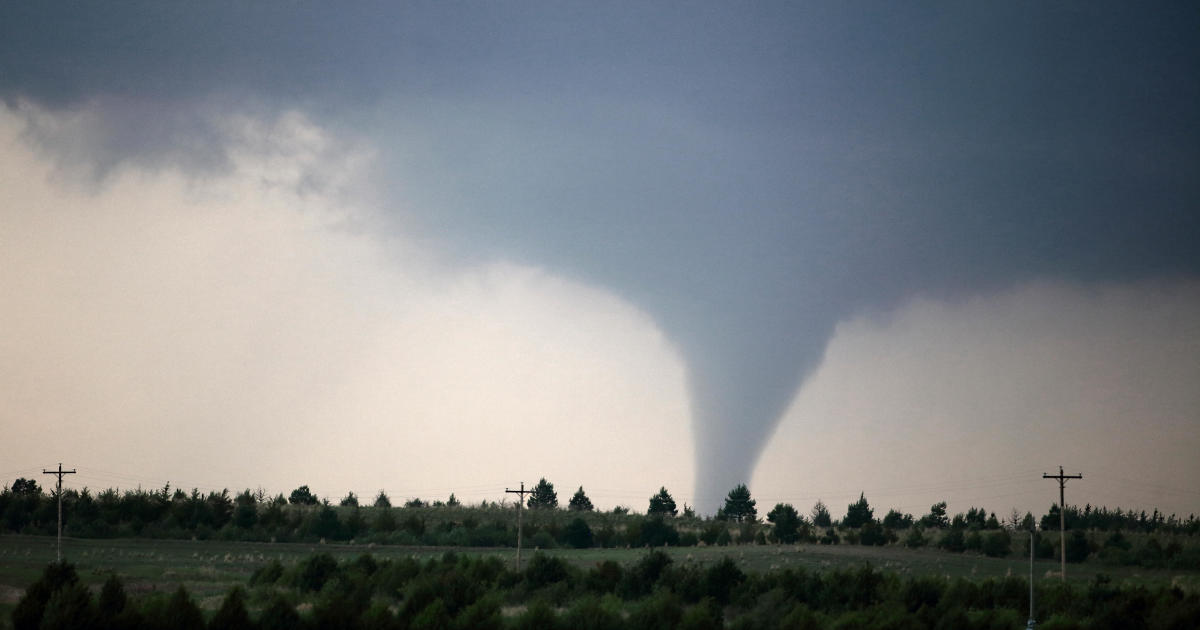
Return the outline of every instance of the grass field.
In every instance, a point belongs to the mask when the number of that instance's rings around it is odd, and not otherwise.
[[[172,590],[182,583],[204,608],[215,609],[224,595],[234,584],[244,584],[254,570],[274,558],[287,566],[320,551],[344,561],[368,552],[380,558],[414,557],[422,559],[450,552],[471,555],[496,556],[510,562],[515,560],[514,548],[463,548],[317,544],[298,544],[139,539],[63,539],[63,557],[74,564],[83,582],[97,589],[111,572],[120,576],[132,596]],[[1028,559],[1019,557],[993,558],[971,554],[954,554],[927,548],[914,550],[900,547],[827,546],[809,545],[761,545],[671,548],[667,550],[676,562],[707,564],[729,555],[746,571],[766,571],[794,566],[816,571],[853,567],[865,563],[904,575],[941,575],[979,579],[1009,575],[1028,576]],[[54,537],[0,535],[0,627],[6,627],[8,615],[23,591],[55,557]],[[1111,576],[1115,582],[1174,584],[1191,591],[1200,590],[1200,573],[1109,566],[1092,562],[1067,566],[1070,580],[1091,580],[1098,572]],[[557,549],[548,551],[584,569],[604,559],[633,563],[645,553],[645,549]],[[1033,569],[1037,579],[1057,579],[1058,562],[1038,561]],[[527,559],[534,551],[524,550]]]

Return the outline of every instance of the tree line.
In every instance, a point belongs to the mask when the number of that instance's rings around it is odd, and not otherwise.
[[[843,517],[835,519],[827,506],[819,500],[806,516],[790,504],[778,503],[760,519],[757,503],[744,483],[730,490],[721,508],[711,517],[700,517],[686,503],[681,509],[665,486],[648,498],[644,515],[621,507],[605,512],[597,510],[580,486],[561,510],[554,485],[543,477],[534,487],[525,505],[529,508],[524,535],[531,546],[540,548],[637,547],[793,543],[926,546],[957,553],[972,552],[998,557],[1029,553],[1027,531],[1035,527],[1034,515],[1012,513],[1003,520],[976,507],[950,517],[945,501],[933,504],[921,517],[890,510],[880,519],[864,495],[847,506]],[[106,490],[94,495],[87,489],[63,491],[64,534],[84,538],[128,537],[183,538],[286,542],[351,541],[385,544],[481,547],[516,546],[516,516],[500,502],[465,506],[452,494],[446,501],[411,499],[396,508],[383,490],[367,503],[350,492],[335,505],[319,499],[307,486],[299,486],[286,497],[248,489],[239,493],[186,491],[166,486],[157,490]],[[1185,519],[1088,506],[1082,509],[1067,507],[1067,559],[1075,563],[1093,558],[1114,564],[1177,568],[1200,568],[1200,545],[1194,538],[1200,527],[1193,515]],[[0,493],[0,530],[16,533],[53,534],[57,523],[57,497],[43,492],[33,480],[19,479]],[[1050,558],[1058,556],[1059,536],[1038,536],[1034,543],[1037,557]],[[1059,508],[1055,504],[1040,520],[1043,529],[1057,529]]]

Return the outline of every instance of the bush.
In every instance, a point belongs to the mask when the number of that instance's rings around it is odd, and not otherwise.
[[[294,569],[295,573],[291,581],[292,585],[303,591],[313,592],[321,590],[327,581],[337,573],[338,569],[336,560],[330,555],[326,553],[312,555],[303,561]]]
[[[501,602],[494,596],[484,596],[467,606],[455,619],[455,627],[464,630],[500,630],[503,626],[503,620],[501,614]]]
[[[70,630],[91,628],[95,625],[98,619],[97,611],[91,599],[90,593],[86,587],[79,582],[75,582],[58,590],[53,593],[47,603],[39,628],[43,630]]]
[[[679,534],[673,526],[665,522],[664,517],[656,516],[643,521],[638,542],[638,546],[659,547],[666,545],[679,546]]]
[[[567,526],[564,530],[563,540],[569,546],[576,549],[590,548],[593,544],[593,534],[591,529],[583,518],[574,518]]]
[[[633,609],[624,627],[636,630],[654,630],[677,627],[682,618],[682,607],[677,597],[669,591],[664,589],[657,592],[652,596],[644,599]]]
[[[576,600],[567,610],[562,621],[564,627],[574,630],[618,630],[624,627],[620,615],[608,607],[604,606],[600,599],[594,596],[586,596]]]
[[[27,588],[12,613],[13,630],[37,630],[41,624],[48,603],[53,595],[63,589],[78,584],[78,576],[73,565],[65,562],[59,563],[55,562],[48,565],[37,580]]]
[[[704,592],[705,596],[712,599],[721,604],[729,603],[732,590],[747,580],[746,575],[730,557],[724,556],[721,560],[708,568],[704,574]]]
[[[220,607],[209,622],[209,627],[215,630],[248,630],[253,627],[245,606],[245,595],[241,587],[236,587],[228,593]]]
[[[451,617],[446,608],[445,604],[440,598],[436,598],[422,609],[420,612],[413,617],[410,626],[411,630],[449,630],[451,627]]]
[[[249,581],[250,586],[275,584],[283,575],[284,569],[278,559],[273,559],[268,563],[260,567],[253,572]]]
[[[717,606],[712,600],[706,599],[699,603],[686,609],[683,614],[678,626],[679,630],[720,630],[724,628],[724,622],[721,607]]]
[[[567,580],[569,575],[569,570],[565,561],[556,556],[551,556],[541,553],[535,553],[524,572],[524,580],[532,590]]]
[[[530,604],[522,615],[518,616],[513,627],[519,630],[553,630],[560,627],[558,619],[554,611],[549,604],[542,600],[537,600]]]
[[[1084,562],[1090,553],[1089,543],[1086,536],[1083,531],[1075,530],[1067,537],[1066,544],[1066,561],[1074,563]]]
[[[275,593],[267,605],[259,615],[258,626],[260,630],[290,630],[301,626],[301,620],[293,605],[279,593]]]
[[[944,532],[938,542],[938,547],[953,552],[961,552],[966,549],[964,533],[961,529],[951,529]]]
[[[998,531],[992,532],[983,537],[982,550],[984,554],[990,557],[1005,557],[1009,555],[1011,548],[1011,539],[1009,533],[1003,529]]]
[[[590,569],[584,579],[585,588],[590,592],[598,594],[607,594],[615,592],[625,573],[620,564],[612,560],[603,560]]]

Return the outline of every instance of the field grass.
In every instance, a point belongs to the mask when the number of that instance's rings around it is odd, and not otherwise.
[[[514,548],[470,548],[414,547],[335,544],[300,544],[138,539],[67,539],[63,541],[63,557],[74,564],[83,582],[96,590],[111,572],[120,576],[133,596],[185,586],[205,609],[214,609],[231,586],[245,583],[255,569],[274,558],[289,566],[315,553],[324,552],[344,561],[368,552],[381,559],[405,557],[430,558],[449,551],[474,556],[497,556],[511,563],[515,558]],[[972,554],[955,554],[926,548],[913,550],[900,547],[827,546],[811,545],[753,545],[722,547],[691,547],[666,549],[676,562],[710,564],[728,555],[749,573],[794,567],[818,571],[855,567],[864,563],[904,575],[941,575],[979,579],[1009,575],[1026,576],[1030,568],[1026,557],[991,558]],[[8,535],[0,537],[0,627],[6,627],[9,613],[22,592],[56,556],[54,537]],[[1069,580],[1091,581],[1098,573],[1108,574],[1117,583],[1174,584],[1191,591],[1200,590],[1200,573],[1108,566],[1095,562],[1067,566]],[[647,550],[623,549],[550,550],[548,551],[583,569],[607,558],[625,564],[636,562]],[[1057,561],[1036,561],[1034,571],[1037,580],[1056,579]],[[534,551],[526,549],[523,557],[529,558]]]

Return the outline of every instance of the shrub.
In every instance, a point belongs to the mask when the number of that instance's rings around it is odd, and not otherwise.
[[[593,544],[593,534],[590,528],[584,519],[580,518],[574,518],[567,526],[564,530],[564,542],[573,548],[579,549],[590,548]]]
[[[677,597],[668,590],[660,590],[652,596],[645,598],[632,610],[625,627],[636,630],[642,629],[649,630],[657,630],[663,628],[676,628],[682,619],[682,607]]]
[[[585,588],[591,592],[599,594],[613,593],[623,578],[624,572],[620,564],[612,560],[603,560],[588,571],[584,579]]]
[[[296,572],[292,581],[293,585],[303,591],[315,592],[321,590],[325,583],[336,574],[338,569],[336,560],[330,555],[326,553],[312,555],[300,563],[296,568]]]
[[[272,559],[270,562],[260,567],[253,572],[249,580],[250,586],[274,584],[282,577],[284,570],[282,565],[278,559]]]
[[[500,630],[503,626],[500,601],[494,596],[485,596],[478,599],[465,608],[455,619],[454,627],[464,630]]]
[[[561,627],[553,609],[544,600],[538,600],[528,605],[524,613],[517,617],[514,627],[518,630],[552,630]]]
[[[730,600],[731,591],[746,580],[747,576],[730,557],[724,556],[720,561],[709,567],[704,574],[704,595],[721,604],[727,604]]]
[[[566,562],[557,556],[551,556],[541,553],[535,553],[524,572],[524,581],[533,589],[568,580],[569,571]]]
[[[78,581],[57,590],[53,593],[47,603],[39,628],[45,630],[71,630],[93,627],[98,619],[97,612],[87,588]]]
[[[711,600],[705,599],[699,603],[686,609],[683,614],[678,626],[679,630],[720,630],[724,628],[724,623],[721,608]]]
[[[38,630],[48,603],[55,593],[78,583],[78,576],[72,564],[63,562],[49,564],[38,579],[28,587],[18,602],[12,613],[13,630]]]
[[[259,630],[289,630],[299,627],[301,620],[293,605],[279,593],[275,593],[260,615],[258,621]]]
[[[679,535],[676,529],[660,516],[656,516],[643,521],[638,542],[639,546],[660,547],[665,545],[678,546],[679,542]]]
[[[982,544],[982,550],[984,554],[990,557],[1004,557],[1009,555],[1011,547],[1011,538],[1008,532],[1004,530],[999,530],[985,535]]]
[[[567,610],[562,621],[564,627],[574,630],[618,630],[624,627],[620,615],[602,604],[599,598],[592,596],[586,596],[576,600]]]
[[[938,547],[953,552],[961,552],[965,550],[965,543],[963,529],[951,529],[944,532],[938,542]]]
[[[445,604],[440,598],[436,598],[422,609],[420,612],[413,617],[410,626],[411,630],[450,630],[451,626],[451,618],[449,613],[446,608]]]
[[[228,593],[223,602],[210,621],[209,627],[214,629],[227,630],[248,630],[253,627],[246,609],[244,592],[240,587],[236,587]]]
[[[1066,559],[1068,562],[1077,563],[1085,561],[1090,553],[1089,543],[1083,531],[1075,530],[1067,537],[1066,544]]]

